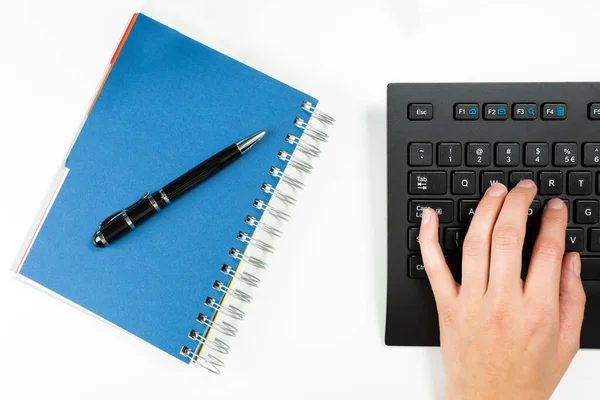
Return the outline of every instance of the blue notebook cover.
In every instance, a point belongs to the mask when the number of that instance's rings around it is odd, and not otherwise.
[[[20,268],[19,273],[137,336],[183,361],[190,360],[179,353],[183,345],[195,350],[198,343],[187,337],[191,329],[203,332],[202,325],[195,321],[200,312],[212,317],[215,312],[203,303],[208,295],[220,301],[221,295],[211,287],[215,280],[230,283],[220,271],[221,264],[238,265],[227,255],[230,248],[245,249],[236,238],[238,231],[254,232],[244,221],[249,213],[260,219],[260,212],[251,206],[255,198],[270,199],[259,189],[263,182],[278,183],[267,173],[272,165],[284,169],[286,165],[275,156],[281,148],[291,153],[293,149],[283,140],[288,132],[301,134],[294,124],[296,115],[306,120],[311,116],[300,107],[305,100],[317,105],[316,99],[193,40],[142,14],[136,14],[124,38],[103,86],[66,161],[68,173]],[[134,202],[145,192],[156,190],[227,146],[261,130],[269,132],[261,142],[236,162],[180,198],[137,230],[121,238],[105,250],[92,246],[92,237],[102,219]]]

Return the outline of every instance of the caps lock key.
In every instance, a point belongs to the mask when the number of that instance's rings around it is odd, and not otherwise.
[[[409,213],[409,221],[412,223],[420,223],[422,216],[423,209],[430,208],[435,209],[439,217],[439,223],[449,223],[454,221],[453,209],[454,210],[453,200],[410,200],[408,209]]]

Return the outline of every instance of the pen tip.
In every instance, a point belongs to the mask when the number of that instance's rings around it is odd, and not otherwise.
[[[241,153],[245,153],[247,151],[266,135],[266,131],[263,130],[248,137],[237,143],[236,144]]]
[[[102,248],[106,247],[104,237],[101,232],[97,232],[94,236],[93,241],[93,245],[98,248]]]

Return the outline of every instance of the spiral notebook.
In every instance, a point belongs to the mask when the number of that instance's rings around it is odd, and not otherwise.
[[[280,225],[289,217],[287,207],[295,203],[293,192],[303,189],[302,178],[312,171],[311,160],[319,156],[321,144],[328,139],[323,127],[334,120],[316,109],[317,99],[238,62],[140,13],[134,16],[110,64],[105,79],[66,160],[64,174],[18,268],[17,273],[183,361],[198,363],[217,373],[229,346],[227,338],[237,334],[236,321],[244,318],[243,304],[251,299],[246,289],[260,284],[256,272],[266,267],[263,256],[275,249],[269,241],[281,235]],[[101,220],[135,201],[144,193],[160,187],[231,144],[264,129],[268,134],[248,153],[149,220],[135,232],[124,236],[104,250],[94,247],[91,239]]]

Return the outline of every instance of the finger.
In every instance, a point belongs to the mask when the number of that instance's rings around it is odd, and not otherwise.
[[[579,347],[581,331],[583,320],[586,297],[580,276],[581,268],[581,261],[578,253],[569,253],[564,259],[562,266],[560,282],[559,313],[560,311],[560,341],[561,349],[566,357],[572,358]]]
[[[492,234],[488,291],[494,291],[502,293],[523,287],[520,279],[522,264],[522,251],[525,234],[529,208],[536,194],[537,189],[534,182],[530,180],[524,180],[511,190],[505,199]]]
[[[500,184],[493,184],[486,192],[478,206],[469,227],[463,246],[462,275],[462,283],[460,291],[468,296],[481,297],[486,292],[489,278],[489,268],[492,232],[503,203],[508,191],[504,185]]]
[[[542,216],[541,228],[535,242],[525,285],[526,294],[537,301],[544,301],[548,304],[557,304],[559,294],[561,271],[565,250],[566,230],[568,221],[567,208],[563,200],[559,199],[552,199],[547,203]]]
[[[423,212],[419,234],[419,243],[426,273],[431,284],[438,307],[457,296],[458,290],[458,286],[453,277],[450,271],[439,243],[438,232],[438,216],[436,212],[427,207]]]

